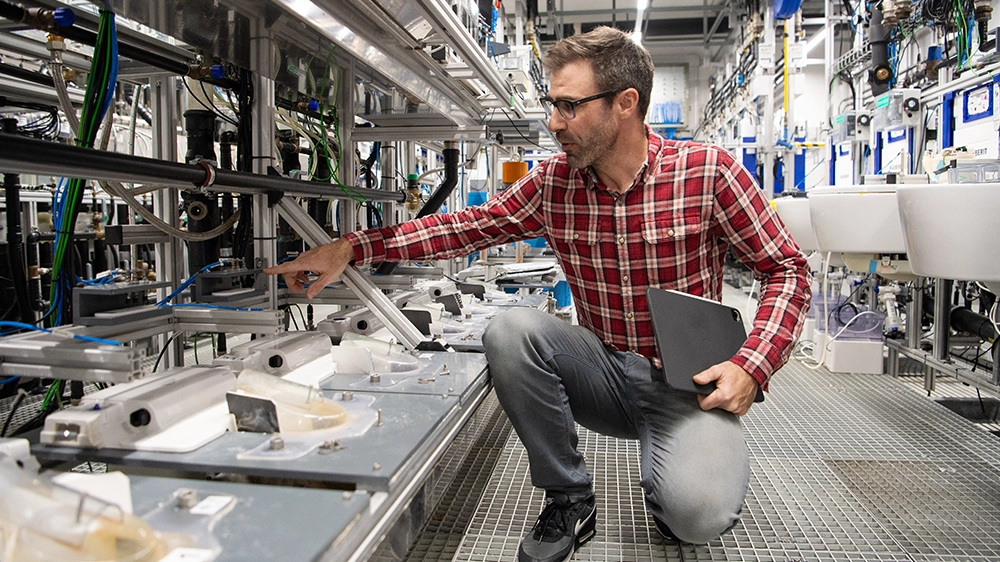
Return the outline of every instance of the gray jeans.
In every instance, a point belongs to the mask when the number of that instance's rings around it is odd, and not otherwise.
[[[575,422],[601,434],[640,441],[641,482],[647,509],[670,527],[678,539],[697,544],[708,543],[732,527],[739,519],[749,480],[749,459],[739,417],[721,410],[701,411],[695,395],[670,391],[663,382],[652,380],[650,361],[640,355],[610,350],[591,332],[534,309],[514,309],[497,316],[489,325],[483,338],[496,393],[528,453],[532,483],[551,496],[563,496],[574,502],[589,496],[594,488],[578,446]]]

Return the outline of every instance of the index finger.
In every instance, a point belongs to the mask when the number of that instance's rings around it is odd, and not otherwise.
[[[266,268],[262,269],[264,273],[270,275],[301,271],[303,270],[301,266],[296,265],[295,260],[289,261]]]

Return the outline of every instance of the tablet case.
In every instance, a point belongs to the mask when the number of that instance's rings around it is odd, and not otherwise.
[[[739,310],[705,298],[671,290],[648,288],[647,297],[656,342],[663,367],[664,380],[671,389],[709,395],[715,388],[715,384],[699,385],[692,380],[693,376],[714,365],[731,359],[747,340],[747,334]],[[764,401],[763,392],[759,387],[755,402]]]

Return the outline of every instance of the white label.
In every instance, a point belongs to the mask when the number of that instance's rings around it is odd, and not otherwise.
[[[166,556],[161,559],[160,562],[209,562],[215,558],[215,554],[212,550],[192,548],[177,548],[172,551]]]
[[[216,495],[207,497],[192,508],[190,509],[190,513],[196,515],[206,515],[211,516],[216,514],[230,504],[234,498],[230,496],[220,496]]]
[[[760,45],[758,52],[760,61],[764,66],[773,66],[775,50],[775,46],[773,43],[769,44],[765,43],[765,44]]]
[[[805,57],[805,42],[795,42],[789,44],[788,54],[793,66],[800,67],[803,65]]]

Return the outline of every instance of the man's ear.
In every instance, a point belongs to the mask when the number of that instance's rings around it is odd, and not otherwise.
[[[620,93],[618,98],[618,102],[620,109],[623,114],[630,112],[638,113],[639,96],[638,91],[634,88],[629,88]]]

